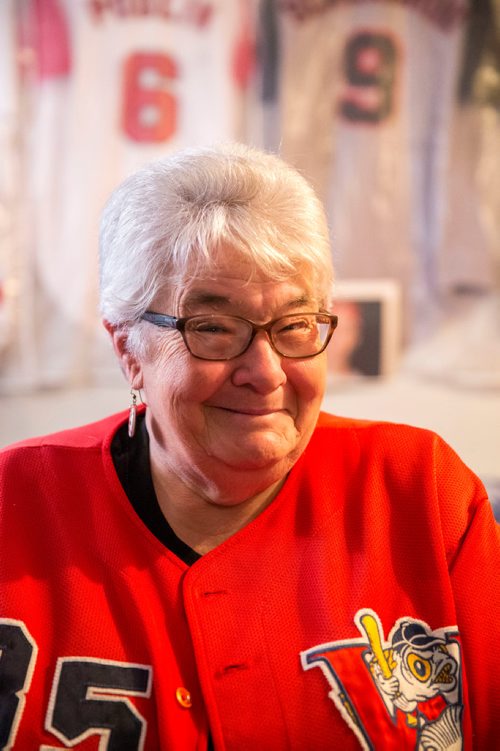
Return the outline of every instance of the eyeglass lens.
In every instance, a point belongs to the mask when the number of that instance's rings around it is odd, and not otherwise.
[[[184,334],[188,346],[193,355],[208,359],[225,359],[236,357],[246,349],[252,337],[253,328],[250,322],[229,316],[211,316],[195,316],[186,323]],[[320,352],[327,338],[330,328],[330,319],[322,314],[296,314],[278,319],[268,331],[272,343],[277,351],[284,356],[297,357],[311,356]]]

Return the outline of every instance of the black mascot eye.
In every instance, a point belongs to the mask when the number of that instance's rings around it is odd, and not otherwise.
[[[432,669],[430,661],[414,653],[410,653],[407,658],[407,664],[413,676],[421,682],[426,682],[431,675]]]

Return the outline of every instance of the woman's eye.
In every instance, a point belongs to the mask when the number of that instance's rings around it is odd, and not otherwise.
[[[221,326],[212,324],[208,324],[201,326],[197,326],[195,330],[197,333],[210,334],[228,333],[227,329]]]
[[[298,319],[288,322],[279,328],[279,333],[294,332],[294,331],[301,332],[309,329],[310,325],[309,321],[305,319]]]
[[[192,332],[202,334],[229,334],[233,333],[232,327],[225,321],[214,320],[210,319],[210,320],[196,322],[192,327]]]

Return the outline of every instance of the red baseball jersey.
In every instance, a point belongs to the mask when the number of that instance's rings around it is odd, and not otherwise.
[[[136,515],[118,479],[110,451],[111,439],[127,416],[121,413],[89,426],[22,443],[1,451],[0,600],[0,747],[23,751],[74,748],[84,751],[186,751],[206,749],[209,732],[218,751],[360,749],[413,749],[426,748],[498,749],[497,719],[500,715],[500,595],[499,536],[485,492],[480,482],[436,434],[405,426],[321,416],[313,437],[272,504],[247,526],[189,567],[163,546]]]

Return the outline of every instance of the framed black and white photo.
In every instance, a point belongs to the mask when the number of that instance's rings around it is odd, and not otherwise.
[[[333,303],[333,312],[339,316],[339,323],[327,352],[329,373],[334,377],[348,379],[363,376],[385,376],[391,374],[396,369],[401,349],[401,291],[398,282],[385,280],[350,280],[336,283],[334,288]]]

